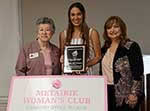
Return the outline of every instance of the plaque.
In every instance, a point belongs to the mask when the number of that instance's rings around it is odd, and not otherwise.
[[[80,72],[84,72],[85,70],[85,45],[68,45],[70,46],[65,46],[64,55],[64,73]]]

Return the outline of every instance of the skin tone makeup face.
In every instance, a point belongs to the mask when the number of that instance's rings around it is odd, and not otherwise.
[[[117,40],[119,38],[121,34],[121,30],[119,25],[115,23],[112,25],[112,26],[107,28],[107,32],[108,36],[111,40]]]
[[[73,9],[72,7],[70,14],[70,18],[72,23],[75,27],[79,27],[81,24],[83,20],[83,16],[81,12],[78,8],[74,7]]]
[[[38,27],[38,35],[37,36],[41,43],[42,42],[45,43],[43,42],[48,42],[52,37],[53,33],[51,29],[51,25],[47,24],[40,24]]]

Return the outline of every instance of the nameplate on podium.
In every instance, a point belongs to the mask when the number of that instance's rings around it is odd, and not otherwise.
[[[107,111],[107,92],[106,94],[107,87],[105,78],[102,76],[14,76],[11,81],[11,84],[9,94],[8,102],[7,111]]]

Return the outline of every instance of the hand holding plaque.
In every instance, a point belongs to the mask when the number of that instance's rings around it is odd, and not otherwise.
[[[64,73],[68,73],[79,72],[85,72],[85,45],[68,45],[70,46],[65,46],[64,55]]]

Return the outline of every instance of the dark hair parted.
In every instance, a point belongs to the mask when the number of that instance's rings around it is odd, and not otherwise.
[[[46,17],[40,17],[42,18],[38,18],[36,22],[36,25],[44,24],[48,24],[51,25],[51,29],[53,32],[54,34],[55,32],[55,24],[53,20],[53,19]]]
[[[89,28],[85,21],[85,16],[86,14],[84,6],[79,2],[77,2],[73,3],[69,8],[68,13],[68,23],[67,34],[66,41],[66,45],[69,45],[71,41],[73,32],[74,32],[74,25],[72,24],[70,16],[72,8],[74,8],[74,7],[79,9],[80,10],[83,17],[83,18],[80,28],[81,26],[82,40],[83,38],[85,45],[86,43],[86,51],[87,49],[86,54],[88,57],[89,53]]]
[[[108,37],[107,33],[107,29],[111,27],[112,27],[113,23],[114,24],[120,25],[119,26],[121,30],[120,42],[122,47],[129,39],[127,37],[127,28],[125,22],[118,16],[110,16],[106,21],[104,25],[104,30],[103,37],[105,41],[104,46],[105,47],[107,48],[110,47],[111,43],[111,39]]]

